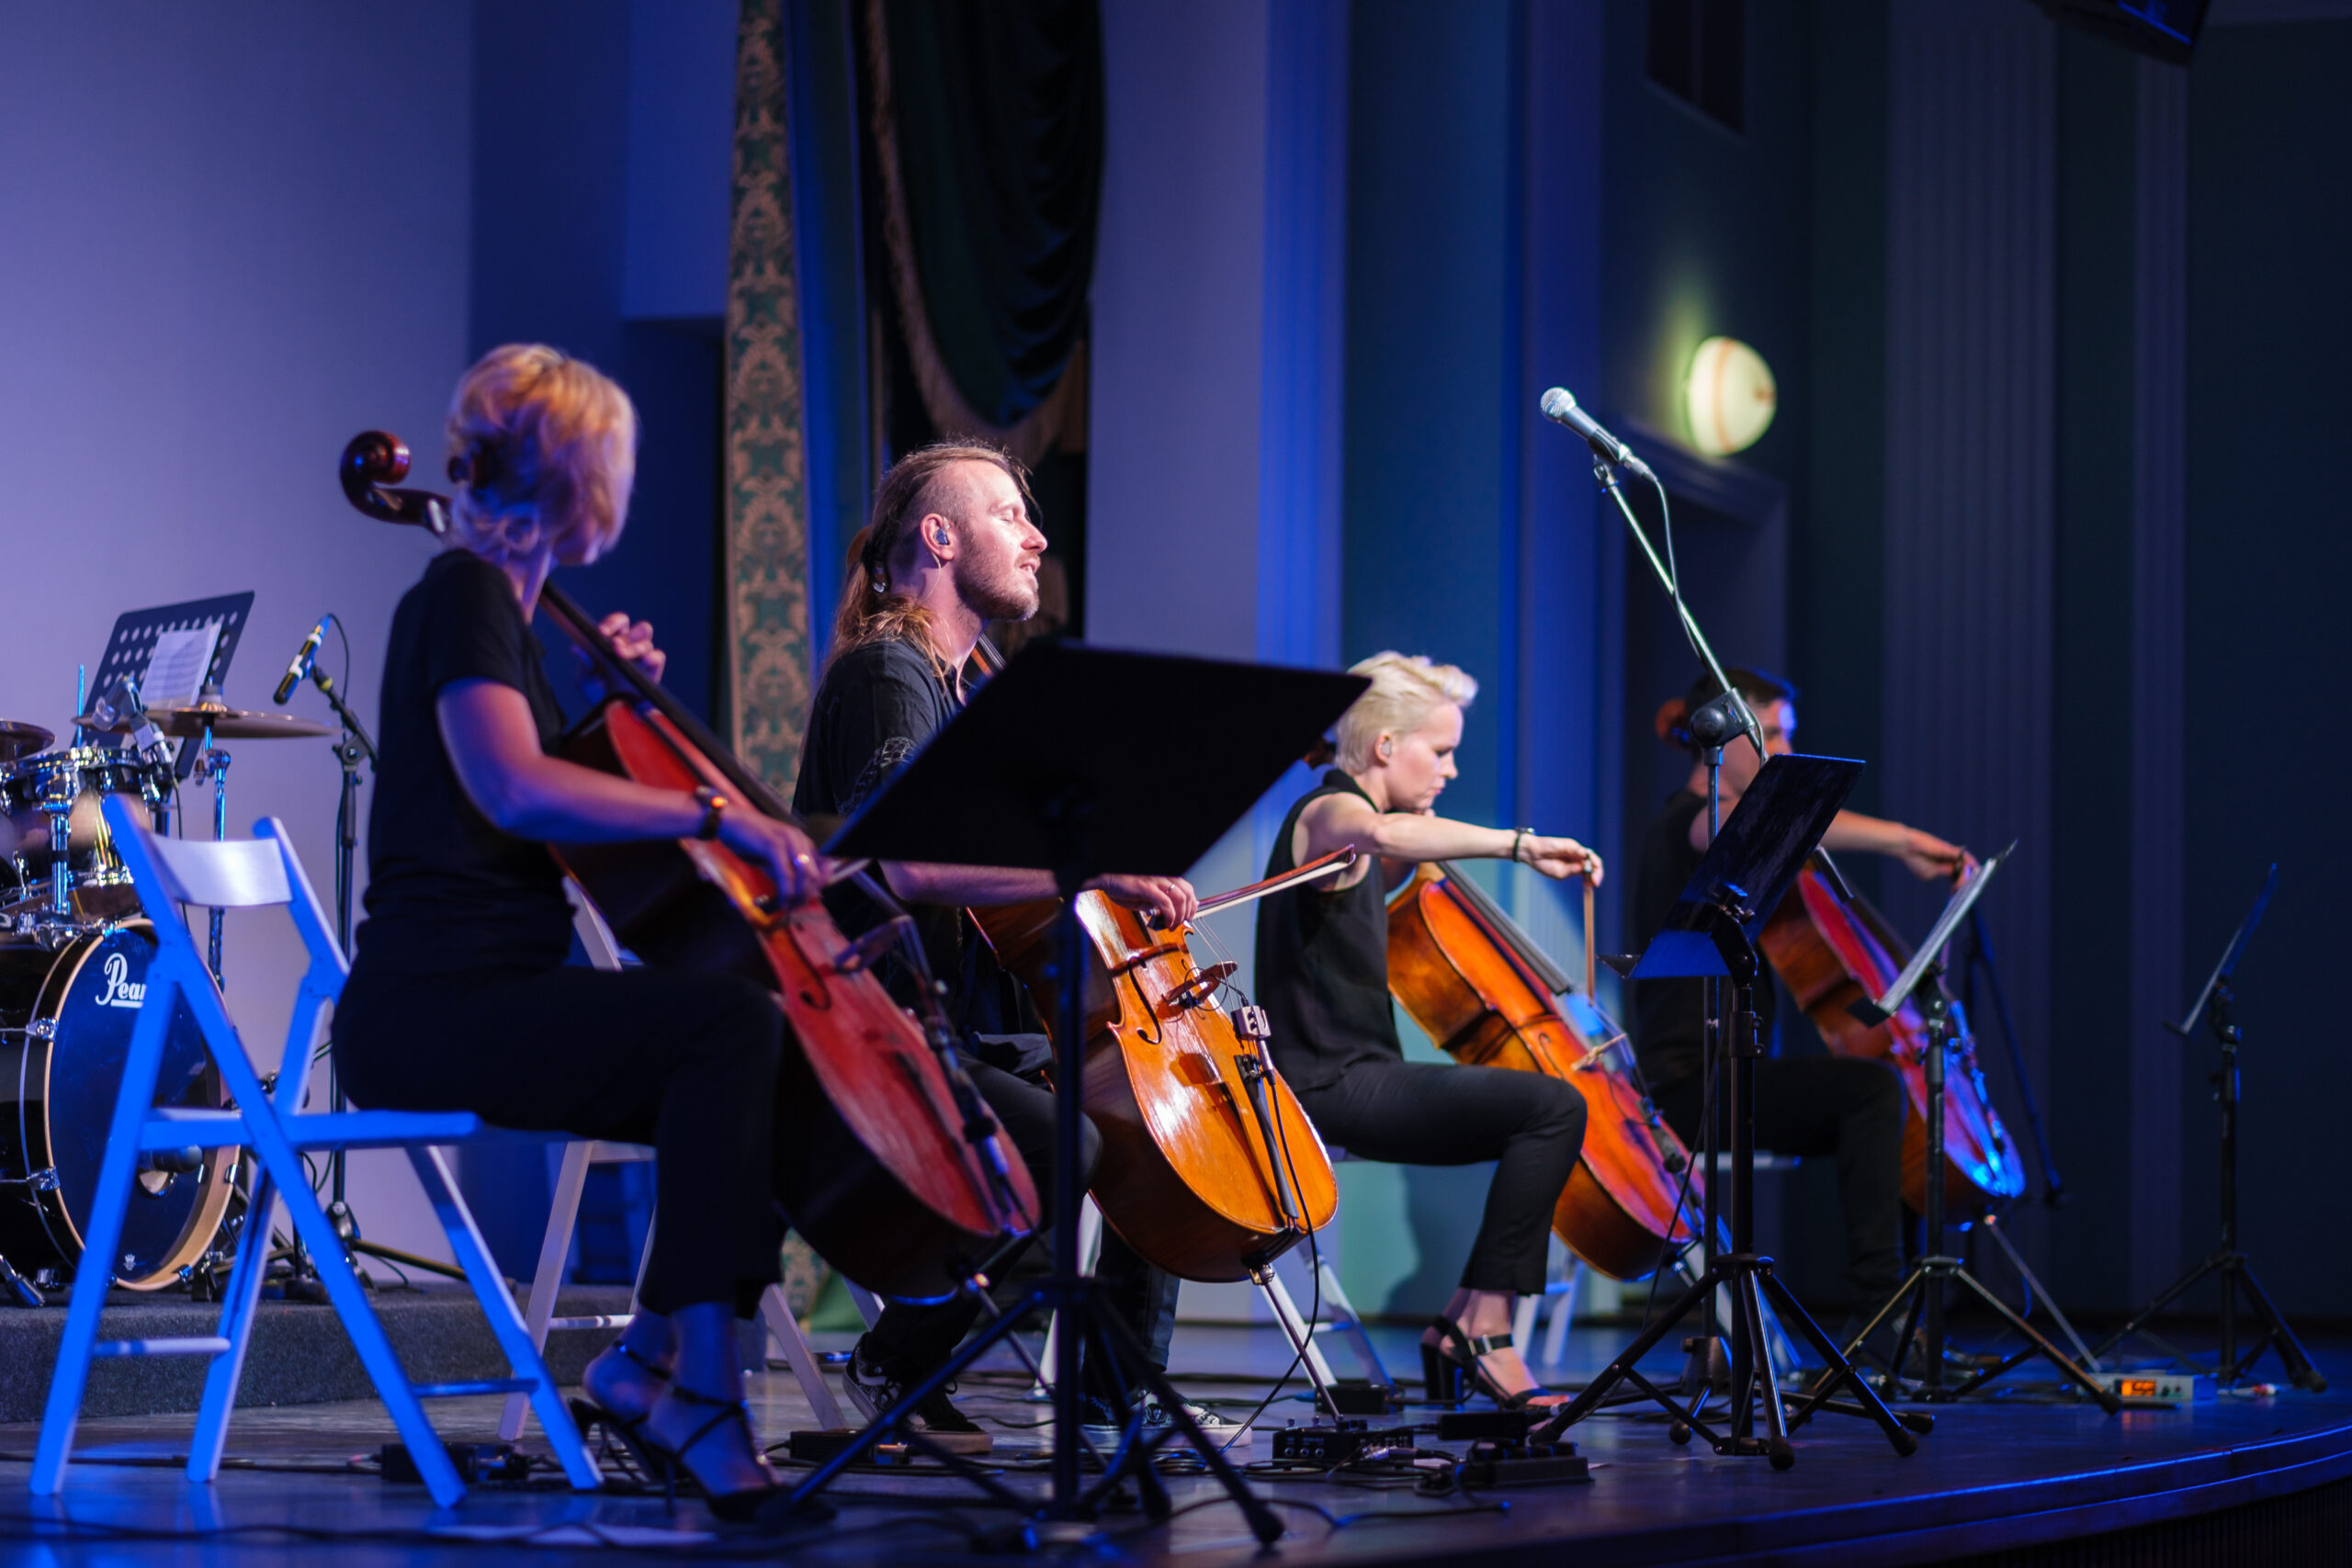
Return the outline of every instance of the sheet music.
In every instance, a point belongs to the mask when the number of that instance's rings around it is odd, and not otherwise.
[[[202,688],[221,626],[216,621],[194,626],[158,632],[140,682],[141,699],[150,704],[182,704],[194,702]]]

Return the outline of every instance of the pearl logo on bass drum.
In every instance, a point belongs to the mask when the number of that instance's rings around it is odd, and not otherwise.
[[[129,961],[124,953],[119,952],[106,955],[103,966],[103,987],[96,999],[96,1006],[136,1010],[142,1006],[146,987],[143,982],[133,982],[129,979]]]

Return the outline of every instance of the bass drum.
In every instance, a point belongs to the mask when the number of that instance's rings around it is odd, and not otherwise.
[[[22,1271],[77,1265],[116,1100],[156,945],[149,923],[140,920],[88,931],[58,946],[22,937],[0,940],[0,1094],[14,1100],[0,1106],[0,1253]],[[236,1149],[150,1155],[133,1184],[114,1271],[117,1284],[135,1290],[159,1290],[204,1256],[218,1233],[232,1197]],[[217,1108],[222,1100],[195,1020],[183,1000],[175,1000],[158,1080],[156,1104]]]

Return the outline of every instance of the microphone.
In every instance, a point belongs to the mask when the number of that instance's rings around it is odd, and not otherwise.
[[[301,645],[272,696],[274,704],[284,706],[294,691],[311,672],[312,664],[333,616],[331,612],[320,618]]]
[[[1624,445],[1577,405],[1573,396],[1565,388],[1554,387],[1543,394],[1539,407],[1544,416],[1569,428],[1587,442],[1597,457],[1657,483],[1655,473]]]

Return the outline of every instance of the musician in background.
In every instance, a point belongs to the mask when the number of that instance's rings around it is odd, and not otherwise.
[[[1753,1065],[1756,1146],[1789,1156],[1836,1157],[1849,1291],[1859,1306],[1849,1328],[1857,1328],[1894,1292],[1902,1276],[1901,1164],[1905,1094],[1898,1069],[1883,1060],[1833,1055],[1767,1058]],[[1657,733],[1692,753],[1691,773],[1648,825],[1639,849],[1630,916],[1636,948],[1654,939],[1711,840],[1706,806],[1707,773],[1702,750],[1683,726],[1688,714],[1722,694],[1723,687],[1708,673],[1659,712]],[[1655,1103],[1685,1143],[1698,1146],[1705,1084],[1702,981],[1650,979],[1633,985],[1633,1039]],[[1889,856],[1922,880],[1951,880],[1971,863],[1964,850],[1903,823],[1844,810],[1822,840],[1832,852],[1867,852]],[[1795,688],[1777,675],[1734,667],[1725,671],[1759,722],[1766,755],[1790,754],[1796,724]],[[1736,739],[1724,748],[1719,777],[1722,813],[1726,818],[1762,765],[1747,742]],[[1772,1037],[1778,987],[1765,984],[1756,989],[1766,1039]]]
[[[1572,1086],[1548,1077],[1493,1067],[1406,1062],[1388,987],[1386,897],[1423,862],[1480,858],[1518,861],[1554,879],[1601,873],[1599,857],[1571,839],[1470,825],[1434,815],[1434,803],[1458,772],[1455,756],[1476,682],[1459,669],[1385,651],[1351,667],[1373,682],[1338,723],[1338,764],[1285,818],[1266,868],[1270,877],[1345,847],[1363,857],[1340,876],[1269,896],[1257,917],[1255,992],[1270,1016],[1277,1066],[1325,1141],[1363,1158],[1419,1165],[1498,1164],[1457,1292],[1423,1337],[1425,1374],[1436,1384],[1447,1361],[1464,1370],[1476,1389],[1511,1409],[1558,1402],[1528,1373],[1510,1335],[1516,1296],[1544,1292],[1551,1218],[1582,1148],[1586,1102]]]
[[[1023,621],[1037,611],[1045,536],[1033,520],[1025,469],[998,447],[941,443],[907,453],[882,478],[868,525],[856,535],[829,660],[813,705],[793,806],[801,816],[854,814],[967,702],[973,663],[989,621]],[[949,1019],[967,1047],[967,1069],[1036,1179],[1041,1196],[1052,1191],[1054,1098],[1035,1076],[1051,1062],[1046,1040],[1019,982],[1001,967],[965,909],[1054,898],[1048,872],[892,862],[882,868],[890,888],[915,918],[932,973],[948,987]],[[946,1361],[981,1311],[974,1298],[928,1304],[891,1303],[858,1345],[843,1373],[852,1399],[872,1417]],[[1179,1282],[1147,1263],[1107,1226],[1097,1273],[1155,1370],[1164,1370]],[[1181,878],[1109,875],[1090,884],[1121,904],[1151,910],[1168,927],[1190,920],[1197,904],[1193,888]],[[987,1451],[990,1440],[941,1391],[918,1406],[912,1420],[933,1440],[964,1452]],[[828,897],[845,931],[869,927],[879,916],[865,896],[845,888]],[[1219,1444],[1245,1444],[1248,1431],[1194,1406],[1191,1413]],[[1090,1120],[1083,1126],[1082,1190],[1099,1156],[1100,1137]],[[893,962],[876,967],[888,986],[910,1000],[913,977]],[[1085,1387],[1099,1405],[1106,1392],[1102,1369],[1088,1367]],[[1098,1442],[1113,1437],[1101,1408],[1087,1435]],[[1075,1216],[1038,1215],[1040,1225]]]
[[[589,1365],[583,1383],[622,1438],[662,1467],[680,1461],[724,1517],[748,1517],[775,1484],[746,1415],[735,1329],[777,1277],[784,1220],[774,1200],[772,1141],[786,1024],[775,998],[754,983],[725,976],[643,968],[614,973],[571,966],[572,916],[549,845],[714,837],[767,870],[788,900],[815,892],[814,848],[805,834],[713,794],[655,789],[548,755],[563,727],[529,621],[551,568],[594,561],[621,534],[632,484],[638,424],[627,394],[591,367],[542,345],[505,345],[482,357],[459,382],[447,422],[456,493],[450,544],[397,605],[383,669],[379,755],[368,830],[369,881],[355,962],[332,1022],[336,1067],[356,1100],[372,1109],[467,1110],[502,1126],[652,1145],[658,1173],[654,1247],[639,1312],[616,1345]],[[623,656],[653,679],[664,665],[649,626],[616,614],[602,625]]]

